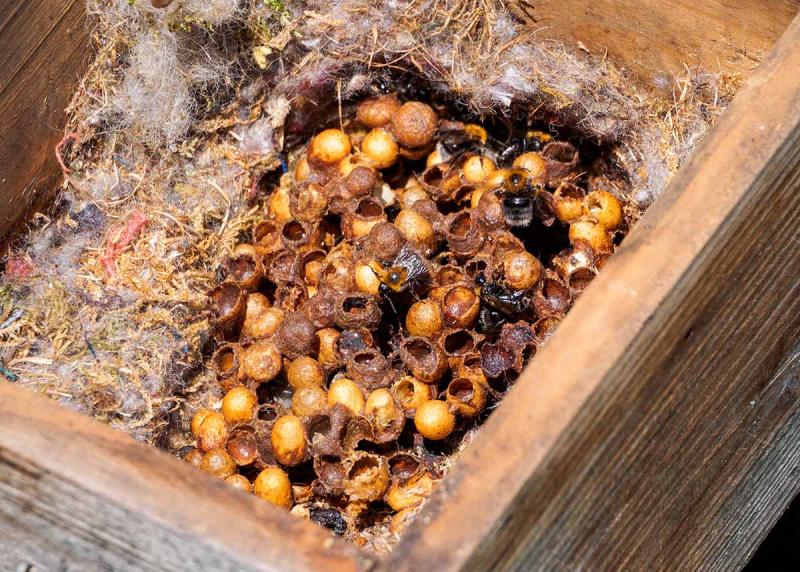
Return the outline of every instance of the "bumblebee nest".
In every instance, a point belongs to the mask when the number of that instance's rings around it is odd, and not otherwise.
[[[414,98],[442,102],[478,123],[543,126],[579,145],[599,150],[617,186],[611,190],[625,200],[629,224],[651,203],[730,99],[738,84],[735,79],[691,72],[676,80],[671,99],[641,89],[604,58],[576,52],[524,29],[499,1],[485,0],[283,2],[279,0],[176,0],[164,8],[154,8],[149,0],[89,0],[97,55],[69,108],[70,120],[56,154],[64,172],[63,190],[52,215],[38,215],[5,258],[4,280],[0,290],[0,373],[9,380],[34,389],[123,430],[140,439],[175,451],[191,442],[187,423],[195,410],[221,399],[222,389],[204,363],[214,344],[206,294],[218,283],[237,244],[252,241],[251,229],[261,218],[275,181],[269,178],[284,165],[291,150],[332,120],[337,123],[350,102],[398,86],[412,86]]]

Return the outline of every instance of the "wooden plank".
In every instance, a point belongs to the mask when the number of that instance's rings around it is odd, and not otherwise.
[[[796,354],[800,335],[800,67],[800,21],[798,17],[668,189],[636,227],[485,426],[420,515],[423,524],[409,531],[381,570],[548,570],[571,569],[614,570],[734,569],[742,564],[798,488],[800,384]]]
[[[423,516],[428,526],[414,529],[384,568],[567,568],[588,563],[597,568],[630,567],[726,566],[743,560],[794,489],[787,476],[798,467],[796,360],[787,359],[789,332],[798,332],[797,249],[797,199],[788,192],[797,177],[798,87],[792,73],[800,61],[783,43],[782,54],[733,107],[742,118],[728,118],[674,188],[659,202],[579,304],[507,402],[492,419]],[[13,565],[79,569],[305,569],[352,570],[372,563],[320,530],[229,489],[167,456],[6,384],[0,386],[0,549]],[[70,70],[81,48],[69,42],[84,32],[58,30],[72,21],[82,2],[18,2],[0,10],[0,46],[8,45],[12,21],[40,21],[29,12],[49,3],[55,48],[45,34],[22,41],[36,43],[29,58],[17,50],[0,50],[0,122],[13,126],[0,141],[0,236],[25,213],[8,177],[25,181],[31,208],[46,199],[48,184],[31,185],[24,172],[45,172],[59,130],[46,114],[59,112],[46,86],[69,84],[46,69]],[[764,38],[797,2],[774,2],[769,17],[754,16],[756,38]],[[661,64],[645,55],[631,61],[642,70],[672,69],[679,61],[666,51]],[[607,19],[623,2],[599,1],[596,10],[575,20]],[[653,43],[621,43],[617,56],[657,51]],[[634,25],[646,38],[657,31],[655,18]],[[695,53],[686,41],[673,49],[674,54]],[[697,61],[706,63],[706,45],[697,43]],[[52,143],[33,131],[43,124]],[[583,6],[567,0],[561,4],[578,12]],[[671,5],[697,11],[686,1]],[[694,41],[702,28],[689,27]],[[45,110],[31,118],[36,103]]]
[[[60,140],[66,119],[64,110],[77,84],[90,52],[88,25],[85,21],[85,0],[4,0],[0,8],[0,123],[3,127],[0,133],[0,236],[5,243],[10,237],[10,231],[16,229],[36,211],[47,208],[51,203],[60,180],[60,170],[54,158],[54,146]]]
[[[797,442],[800,431],[800,415],[796,410],[772,441],[763,448],[764,456],[757,461],[737,485],[739,490],[736,495],[729,495],[725,502],[718,510],[720,517],[714,521],[714,527],[705,533],[721,536],[704,557],[710,568],[720,570],[744,567],[770,532],[771,528],[783,514],[787,506],[786,501],[797,497],[800,492],[800,483],[797,479],[797,472],[800,465],[800,453]],[[775,377],[768,383],[776,389],[793,391],[800,380],[800,346],[796,346],[789,355]],[[761,530],[752,526],[740,527],[736,523],[752,519],[755,513],[760,521]],[[751,504],[741,503],[743,498],[752,500]]]
[[[302,570],[353,571],[370,563],[357,549],[324,530],[250,495],[240,493],[179,460],[86,417],[60,407],[48,399],[0,381],[0,563],[5,570],[216,570]]]
[[[673,75],[685,73],[684,65],[712,72],[720,71],[746,73],[754,69],[800,10],[800,0],[591,0],[512,0],[507,3],[512,12],[527,22],[528,27],[544,37],[560,39],[574,46],[579,42],[597,55],[607,52],[612,60],[625,66],[650,85],[671,90]]]

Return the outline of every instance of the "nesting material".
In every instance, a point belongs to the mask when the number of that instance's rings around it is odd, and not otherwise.
[[[467,265],[482,254],[475,237],[511,219],[523,223],[531,213],[523,203],[502,214],[479,196],[487,164],[478,158],[459,166],[462,180],[477,189],[446,189],[458,205],[441,217],[419,206],[447,181],[448,149],[428,149],[428,120],[396,121],[400,103],[419,101],[436,106],[435,143],[442,143],[442,119],[482,125],[493,139],[536,131],[579,149],[582,159],[543,176],[568,177],[547,189],[552,226],[564,233],[530,259],[515,249],[492,263],[505,289],[492,292],[496,280],[481,286],[507,314],[522,304],[510,290],[532,291],[537,336],[546,337],[569,306],[567,301],[591,279],[597,264],[621,236],[603,230],[618,216],[626,229],[655,198],[732,95],[736,81],[689,71],[666,99],[643,90],[603,58],[573,52],[521,28],[499,2],[341,0],[332,2],[90,0],[98,54],[70,106],[70,121],[56,153],[64,172],[63,191],[53,212],[37,216],[7,255],[0,295],[0,375],[181,455],[200,443],[191,423],[201,408],[220,415],[209,418],[203,454],[188,455],[190,461],[241,488],[288,507],[290,497],[301,514],[381,552],[403,527],[471,434],[460,423],[476,408],[484,415],[493,402],[462,404],[452,401],[475,390],[468,376],[448,396],[428,394],[453,369],[449,358],[416,364],[430,339],[450,339],[451,348],[470,343],[475,272]],[[426,476],[399,491],[397,474],[416,476],[408,459],[389,459],[366,450],[347,457],[347,466],[326,462],[341,453],[332,439],[305,440],[303,452],[290,421],[278,440],[285,469],[235,476],[273,444],[271,435],[236,430],[246,398],[224,406],[222,397],[237,384],[228,370],[238,362],[267,388],[294,372],[282,395],[255,395],[260,404],[277,403],[284,409],[258,413],[267,418],[297,407],[297,417],[329,416],[324,434],[342,429],[369,407],[380,408],[385,381],[362,363],[344,369],[356,388],[340,382],[332,389],[339,340],[358,345],[358,336],[341,340],[344,331],[377,328],[387,311],[379,297],[399,296],[418,256],[427,261],[439,254],[444,243],[452,254],[455,275],[472,272],[470,287],[416,308],[400,327],[414,334],[399,350],[398,359],[409,366],[393,384],[411,409],[438,396],[456,421],[433,409],[420,418],[421,434],[461,436]],[[280,287],[244,307],[260,319],[229,326],[261,341],[261,351],[242,355],[220,344],[220,317],[209,308],[207,295],[233,270],[246,269],[254,253],[240,245],[256,245],[272,232],[263,222],[278,222],[285,231],[281,250],[255,252],[267,279]],[[301,286],[291,282],[293,262],[281,252],[300,252],[316,221],[331,209],[331,198],[312,184],[286,188],[280,178],[312,177],[354,151],[371,154],[376,174],[339,161],[355,194],[370,189],[353,210],[342,200],[339,222],[345,241],[305,255]],[[395,516],[354,527],[352,516],[289,487],[310,477],[298,473],[316,449],[313,473],[333,484],[343,470],[342,495],[374,508],[385,501]],[[355,100],[395,92],[399,107],[361,112],[362,135],[350,130],[350,150],[340,141],[302,159],[308,139],[319,132],[355,125]],[[312,287],[319,292],[325,281],[338,289],[329,324],[288,320],[274,309],[295,313]],[[503,326],[481,358],[496,374],[520,369],[528,354],[509,357],[502,346],[521,332]],[[494,163],[535,172],[539,150],[515,147]],[[400,188],[388,174],[401,163],[420,176],[419,187]],[[378,217],[393,223],[380,242],[387,252],[370,252],[368,237]],[[326,396],[296,380],[315,379],[316,366],[298,360],[310,356],[323,368]],[[391,252],[407,275],[395,276],[374,259]],[[609,191],[623,206],[621,213],[607,209],[608,197],[586,193]],[[390,478],[382,497],[367,485],[384,480]],[[379,351],[364,363],[391,360]],[[571,243],[584,249],[558,256]],[[505,141],[491,150],[498,155],[510,147]],[[461,139],[482,139],[476,128]],[[337,288],[351,278],[358,287]]]

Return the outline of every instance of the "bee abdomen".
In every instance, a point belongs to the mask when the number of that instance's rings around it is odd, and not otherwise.
[[[527,197],[507,197],[503,202],[504,215],[508,224],[513,227],[528,226],[534,218],[534,207],[533,200]]]

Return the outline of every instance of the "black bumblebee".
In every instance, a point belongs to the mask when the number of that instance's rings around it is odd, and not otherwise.
[[[532,130],[528,130],[522,138],[507,146],[499,155],[498,160],[498,164],[508,164],[516,157],[521,154],[528,152],[540,152],[553,139],[551,135],[542,131]]]
[[[477,331],[485,335],[499,331],[506,320],[505,316],[499,312],[482,304],[480,309],[477,321]]]
[[[506,316],[515,316],[527,310],[531,304],[531,300],[526,290],[511,290],[497,283],[486,283],[481,290],[481,300],[489,307]]]
[[[454,123],[440,128],[438,135],[437,149],[444,160],[452,161],[469,153],[476,153],[494,158],[494,151],[486,144],[489,140],[487,132],[482,126],[470,123],[466,124]]]
[[[468,152],[478,152],[483,150],[484,146],[482,140],[465,130],[459,129],[444,130],[439,132],[439,144],[445,156],[456,156]]]
[[[541,152],[547,144],[553,140],[553,137],[549,134],[542,131],[534,130],[528,131],[523,139],[523,147],[522,152]]]
[[[332,508],[312,507],[310,510],[310,518],[313,522],[326,528],[339,536],[343,535],[348,531],[347,523],[340,511]]]
[[[497,283],[487,283],[483,273],[476,275],[475,284],[481,287],[481,307],[478,319],[478,328],[483,334],[496,332],[508,320],[526,311],[530,306],[531,300],[525,291],[513,291]]]

